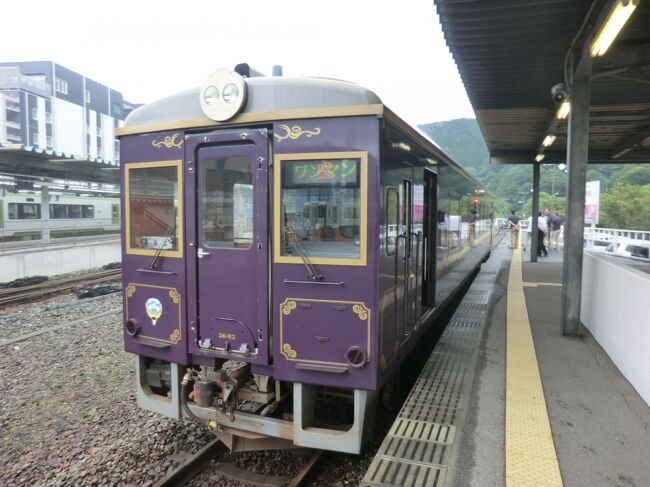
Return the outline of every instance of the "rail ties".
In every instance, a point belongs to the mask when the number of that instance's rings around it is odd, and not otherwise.
[[[212,459],[220,458],[228,449],[220,440],[216,439],[200,450],[163,479],[157,483],[154,487],[179,487],[184,485],[202,471]]]
[[[80,276],[75,276],[51,281],[47,281],[37,284],[15,288],[9,288],[0,290],[0,308],[10,305],[18,304],[62,293],[76,289],[80,284],[92,283],[115,280],[119,278],[121,274],[121,269],[109,270]]]
[[[323,456],[323,451],[316,450],[310,459],[292,479],[285,476],[279,476],[259,474],[242,470],[229,463],[217,463],[213,468],[212,472],[232,480],[242,483],[255,485],[259,487],[301,487]],[[153,487],[181,487],[198,475],[209,466],[210,460],[218,460],[227,452],[227,448],[221,441],[217,439],[207,445],[168,475]]]

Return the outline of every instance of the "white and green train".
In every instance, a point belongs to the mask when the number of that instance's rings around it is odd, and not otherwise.
[[[8,241],[40,239],[43,231],[49,231],[50,238],[74,237],[88,235],[97,235],[113,233],[120,233],[120,207],[119,198],[93,196],[55,195],[50,196],[50,201],[47,207],[48,213],[44,220],[42,213],[44,209],[41,203],[41,198],[40,194],[14,193],[0,194],[0,241]]]

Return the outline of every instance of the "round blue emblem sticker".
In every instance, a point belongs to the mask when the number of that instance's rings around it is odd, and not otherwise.
[[[148,298],[145,304],[146,313],[151,320],[153,325],[155,326],[158,320],[162,314],[163,310],[162,304],[160,300],[156,298]]]

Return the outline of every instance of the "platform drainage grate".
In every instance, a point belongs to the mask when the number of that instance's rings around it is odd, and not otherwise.
[[[480,284],[478,289],[469,289],[450,321],[407,398],[362,481],[361,485],[367,487],[417,486],[443,487],[449,470],[445,465],[456,436],[456,426],[461,410],[466,407],[464,393],[469,372],[468,365],[473,366],[474,358],[488,311],[491,292],[482,290]]]
[[[369,469],[364,478],[363,485],[374,487],[391,487],[416,486],[441,487],[445,481],[447,470],[445,466],[428,465],[394,459],[377,455],[374,459]]]

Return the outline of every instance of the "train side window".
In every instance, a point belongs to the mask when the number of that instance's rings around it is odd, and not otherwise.
[[[395,255],[397,248],[397,241],[399,218],[399,195],[397,189],[392,187],[387,189],[386,200],[385,234],[385,246],[387,255]]]
[[[201,184],[202,184],[200,213],[202,220],[200,227],[202,241],[207,247],[216,248],[231,248],[246,249],[251,246],[253,237],[253,185],[252,162],[248,156],[233,156],[208,159],[204,161],[201,170]]]
[[[50,218],[55,219],[68,219],[68,205],[60,204],[50,204],[49,206],[50,214]]]
[[[126,229],[127,254],[146,255],[156,255],[159,251],[161,256],[182,257],[182,182],[181,161],[163,161],[147,163],[132,163],[125,165],[126,201]]]
[[[82,214],[81,207],[80,205],[68,205],[68,208],[69,218],[74,219],[78,219],[82,218]]]
[[[8,215],[9,219],[41,219],[41,213],[40,204],[28,203],[8,203]]]
[[[302,262],[305,257],[317,264],[348,265],[366,265],[367,175],[367,152],[351,152],[347,153],[325,153],[280,155],[276,156],[276,187],[280,190],[276,193],[275,210],[275,262]]]
[[[84,205],[80,208],[82,209],[82,214],[83,218],[94,218],[94,206],[90,205]]]

